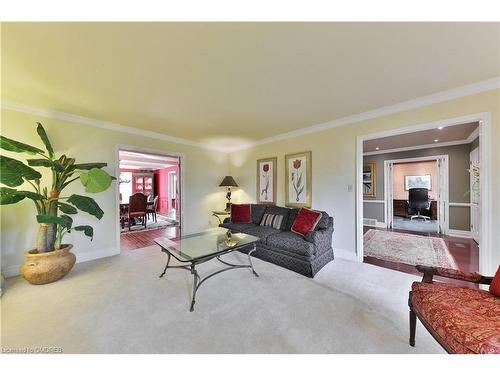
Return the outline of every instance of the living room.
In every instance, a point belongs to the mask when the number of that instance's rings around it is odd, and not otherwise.
[[[207,353],[260,354],[326,353],[403,354],[500,353],[499,301],[500,215],[500,121],[499,22],[486,23],[254,22],[84,22],[2,22],[2,210],[1,215],[2,311],[2,351],[11,352],[25,348],[59,348],[63,354]],[[364,210],[368,200],[406,200],[390,195],[363,196],[366,163],[377,163],[377,176],[384,181],[384,161],[403,163],[401,155],[380,156],[379,150],[363,150],[369,141],[422,131],[440,131],[466,124],[476,124],[461,140],[478,138],[480,173],[480,240],[475,267],[442,268],[440,263],[406,262],[412,273],[363,261]],[[443,329],[442,321],[454,322],[449,314],[436,317],[429,293],[441,293],[437,300],[450,304],[458,289],[469,298],[485,298],[490,314],[469,313],[465,337]],[[405,193],[404,176],[432,176],[427,205],[438,204],[439,168],[435,159],[436,172],[404,171],[389,185]],[[144,246],[124,249],[124,237],[130,235],[148,237]],[[461,220],[437,215],[436,222],[457,223]],[[138,211],[132,198],[136,193],[144,207]],[[476,333],[485,326],[488,332],[478,340]],[[455,183],[456,191],[464,195],[467,189]],[[464,203],[457,192],[452,203]]]

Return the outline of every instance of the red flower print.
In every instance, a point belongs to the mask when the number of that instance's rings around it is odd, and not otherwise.
[[[295,169],[299,169],[301,166],[301,160],[298,159],[293,162],[293,166]]]
[[[263,166],[263,170],[264,172],[268,172],[269,170],[269,164],[264,164]]]

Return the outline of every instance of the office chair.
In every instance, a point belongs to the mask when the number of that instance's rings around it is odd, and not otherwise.
[[[429,210],[431,203],[428,194],[428,189],[424,188],[409,188],[409,194],[408,207],[414,212],[415,210],[418,214],[410,216],[412,221],[415,218],[423,218],[425,222],[428,218],[430,221],[430,217],[421,214],[421,210]]]

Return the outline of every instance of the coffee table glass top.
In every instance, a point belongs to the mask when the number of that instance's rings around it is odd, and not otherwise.
[[[242,233],[236,233],[226,229],[218,227],[197,233],[184,235],[178,240],[172,240],[162,237],[155,239],[154,242],[167,251],[178,260],[182,262],[188,262],[213,255],[214,256],[220,253],[228,252],[226,250],[233,250],[256,242],[260,239],[258,237]]]

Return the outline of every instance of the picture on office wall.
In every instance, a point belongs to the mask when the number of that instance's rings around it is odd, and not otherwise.
[[[291,207],[311,207],[312,186],[311,181],[311,151],[285,155],[285,179],[286,183],[285,186],[286,190],[285,195],[286,200],[285,205]]]
[[[257,202],[261,204],[276,204],[276,198],[277,162],[277,157],[270,158],[257,160]]]
[[[405,190],[408,190],[407,191],[412,188],[425,188],[429,190],[431,190],[431,175],[420,175],[416,176],[405,176]]]

